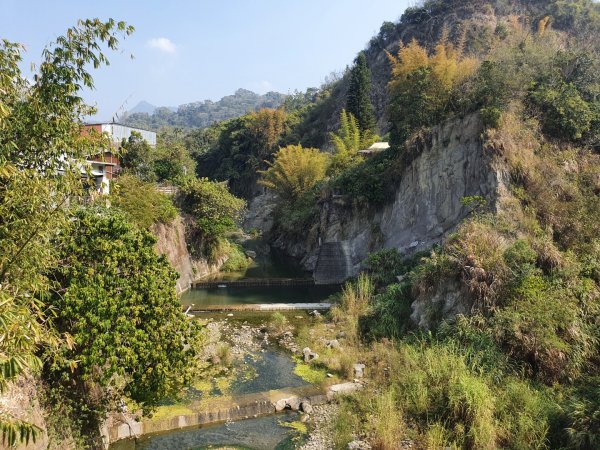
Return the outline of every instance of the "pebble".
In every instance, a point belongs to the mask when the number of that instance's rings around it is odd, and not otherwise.
[[[313,407],[313,412],[311,416],[313,420],[314,428],[311,432],[306,443],[300,447],[300,450],[329,450],[335,448],[333,440],[332,441],[334,420],[338,407],[336,404],[330,404],[318,405]]]

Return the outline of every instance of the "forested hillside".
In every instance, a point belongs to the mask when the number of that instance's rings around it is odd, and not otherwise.
[[[278,108],[283,102],[286,95],[275,92],[267,92],[264,96],[245,89],[239,89],[232,95],[228,95],[215,102],[208,100],[181,105],[177,108],[161,107],[155,108],[153,113],[136,112],[125,115],[121,120],[122,124],[152,130],[157,130],[166,126],[185,128],[205,128],[217,122],[234,118],[262,108]]]

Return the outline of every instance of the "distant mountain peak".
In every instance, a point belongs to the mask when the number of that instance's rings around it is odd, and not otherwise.
[[[129,109],[128,114],[140,113],[144,113],[151,114],[156,110],[156,106],[155,106],[144,100],[143,100],[139,102],[138,101],[137,105],[130,110]]]

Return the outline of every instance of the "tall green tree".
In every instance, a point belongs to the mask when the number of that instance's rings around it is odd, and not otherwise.
[[[94,152],[101,137],[80,135],[82,118],[95,112],[81,98],[81,87],[94,88],[89,66],[96,68],[108,62],[101,47],[104,42],[110,50],[118,49],[118,37],[132,33],[133,28],[122,22],[93,20],[81,21],[44,50],[43,58],[31,83],[20,69],[23,48],[20,44],[0,40],[0,198],[0,265],[0,390],[25,371],[39,368],[42,364],[36,354],[42,345],[55,345],[62,338],[49,327],[48,317],[53,313],[42,299],[52,284],[47,274],[58,261],[58,249],[50,243],[57,233],[69,221],[64,205],[81,192],[81,165],[86,156]],[[9,445],[35,436],[36,428],[0,409],[0,433]]]
[[[369,131],[374,133],[376,123],[373,106],[371,100],[371,75],[364,52],[360,52],[355,60],[355,64],[350,73],[350,82],[347,97],[347,111],[356,117],[361,132]]]
[[[154,250],[155,238],[149,233],[129,223],[123,214],[114,208],[90,207],[76,211],[61,238],[60,264],[52,275],[59,287],[49,301],[56,313],[53,322],[58,332],[69,335],[70,339],[55,350],[48,352],[45,370],[46,377],[60,393],[64,403],[71,402],[73,418],[87,439],[93,439],[106,412],[116,409],[123,398],[130,398],[145,410],[149,410],[167,397],[177,395],[185,383],[189,382],[199,340],[197,324],[186,317],[181,310],[175,287],[177,275],[164,256],[158,256]]]

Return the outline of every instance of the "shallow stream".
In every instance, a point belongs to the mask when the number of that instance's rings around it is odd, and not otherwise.
[[[270,416],[202,427],[198,428],[165,433],[141,438],[137,441],[121,441],[111,445],[110,450],[153,450],[214,449],[225,448],[230,449],[275,450],[293,449],[295,445],[294,438],[285,424],[299,419],[298,414],[290,412]]]
[[[195,449],[212,448],[267,450],[295,449],[297,434],[286,423],[298,420],[298,414],[289,412],[270,416],[180,430],[145,436],[139,439],[119,441],[110,446],[110,450]],[[238,367],[235,378],[226,386],[226,392],[222,391],[216,378],[212,380],[213,387],[210,396],[205,392],[190,387],[185,403],[173,404],[174,409],[180,406],[190,408],[202,401],[211,401],[212,395],[224,395],[232,396],[250,394],[285,388],[295,388],[307,385],[307,382],[294,373],[295,362],[289,354],[274,344],[264,345],[244,355],[237,363]],[[325,300],[338,289],[330,286],[273,286],[269,287],[235,287],[191,290],[182,295],[181,301],[184,306],[221,305],[268,303],[320,302]],[[258,253],[255,264],[242,273],[226,274],[221,280],[268,277],[307,277],[297,267],[278,257]],[[247,328],[269,320],[270,314],[251,312],[235,312],[235,318],[221,312],[212,312],[210,318],[237,327]],[[293,320],[307,321],[311,319],[306,312],[296,311]]]

